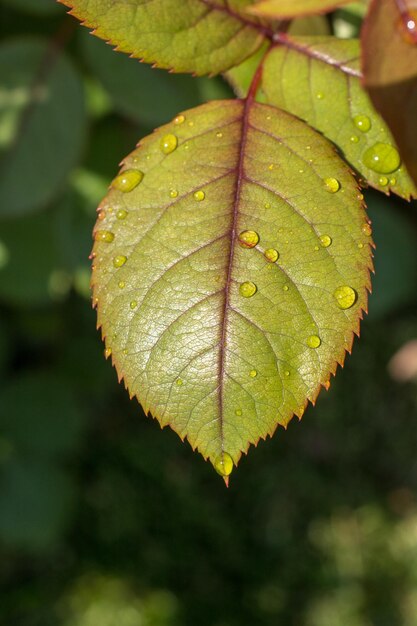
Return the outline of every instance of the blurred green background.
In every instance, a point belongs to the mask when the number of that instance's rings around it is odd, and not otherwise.
[[[169,429],[162,431],[119,386],[110,363],[105,361],[90,302],[88,261],[95,210],[122,157],[133,149],[138,139],[183,110],[210,99],[232,96],[222,79],[196,79],[164,73],[112,52],[110,46],[92,37],[51,0],[0,0],[0,625],[9,626],[417,626],[417,345],[417,203],[410,204],[372,192],[366,193],[377,245],[375,289],[360,340],[328,393],[322,392],[316,410],[310,407],[301,424],[296,421],[244,457],[227,491],[222,480]],[[360,7],[297,26],[348,36],[358,32]]]

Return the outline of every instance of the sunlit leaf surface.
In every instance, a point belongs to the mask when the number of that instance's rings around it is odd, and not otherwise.
[[[281,19],[313,14],[323,13],[331,11],[338,7],[351,1],[349,0],[260,0],[258,3],[248,9],[250,13],[265,17]]]
[[[100,326],[106,339],[106,350],[132,395],[164,425],[169,425],[211,461],[219,472],[227,475],[249,445],[273,433],[278,423],[285,426],[294,414],[301,417],[308,400],[313,401],[352,345],[367,298],[371,260],[371,231],[354,178],[326,140],[295,118],[270,106],[240,100],[215,102],[188,111],[141,142],[137,150],[127,158],[107,197],[102,202],[95,230],[93,288]]]

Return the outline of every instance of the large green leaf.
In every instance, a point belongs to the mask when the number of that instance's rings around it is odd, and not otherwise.
[[[301,16],[328,12],[333,10],[338,6],[349,3],[352,0],[260,0],[258,3],[248,9],[248,12],[259,16],[277,19],[289,18]]]
[[[144,408],[188,441],[226,475],[251,444],[273,433],[278,423],[285,427],[294,413],[301,418],[308,400],[313,402],[349,349],[367,301],[372,251],[370,233],[360,193],[347,167],[327,141],[301,121],[272,107],[247,101],[231,100],[210,103],[188,111],[144,140],[124,162],[124,167],[101,206],[95,230],[93,294],[107,350],[132,396],[137,396]]]
[[[129,53],[133,56],[167,69],[171,68],[178,72],[191,72],[199,75],[219,73],[241,62],[258,48],[269,31],[254,17],[249,17],[243,10],[254,0],[182,0],[179,4],[178,0],[137,0],[130,2],[123,0],[60,0],[72,9],[71,13],[81,20],[85,26],[94,28],[94,34],[116,45],[118,50]]]
[[[0,48],[0,180],[0,215],[14,216],[28,213],[46,205],[60,189],[68,173],[79,158],[85,135],[86,123],[82,82],[69,60],[45,39],[18,39],[3,43]]]
[[[362,32],[364,78],[367,89],[375,106],[387,122],[400,148],[404,161],[417,184],[417,10],[417,3],[402,3],[391,0],[378,0],[371,3],[369,13]],[[403,12],[398,11],[402,6]]]
[[[405,198],[417,197],[417,190],[404,167],[400,165],[400,159],[391,133],[379,114],[375,110],[366,92],[361,85],[359,40],[342,40],[331,37],[289,37],[281,35],[282,44],[273,48],[265,59],[261,87],[264,101],[288,111],[306,121],[336,144],[343,156],[367,183],[384,192],[392,191]],[[253,63],[249,60],[241,66],[230,71],[228,75],[240,95],[244,94],[253,72]],[[381,159],[377,160],[379,151]]]

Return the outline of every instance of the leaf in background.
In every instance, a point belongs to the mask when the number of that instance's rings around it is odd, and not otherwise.
[[[62,12],[62,8],[53,0],[2,0],[3,3],[9,5],[14,9],[18,9],[29,13],[38,14],[44,16],[52,15],[56,15],[57,13]]]
[[[69,60],[49,43],[39,39],[10,40],[0,45],[0,216],[16,216],[28,213],[46,205],[56,194],[79,157],[84,139],[86,123],[82,82]]]
[[[137,0],[133,3],[119,0],[59,0],[64,4],[72,8],[71,13],[83,22],[86,27],[94,28],[94,35],[111,42],[119,50],[165,69],[173,69],[178,72],[190,72],[198,75],[219,73],[241,62],[257,50],[263,41],[266,30],[255,18],[250,18],[244,12],[245,7],[254,0],[182,0],[180,7],[177,0]]]
[[[344,4],[348,4],[351,0],[261,0],[256,4],[247,8],[248,12],[255,15],[275,19],[283,19],[307,15],[311,15],[333,11],[335,8]]]
[[[344,162],[338,158],[330,144],[302,122],[275,108],[248,101],[229,100],[210,103],[179,115],[173,122],[146,138],[124,162],[124,167],[101,206],[95,231],[93,291],[107,350],[129,390],[164,425],[169,425],[226,475],[250,444],[273,433],[278,423],[285,426],[294,414],[301,416],[308,400],[313,402],[349,349],[366,305],[371,263],[370,229],[355,182]]]
[[[374,104],[389,126],[399,146],[406,166],[417,184],[417,15],[417,4],[409,2],[396,2],[392,0],[376,0],[371,3],[370,10],[362,31],[363,66],[365,85]],[[415,9],[410,13],[400,13],[399,9],[400,5]]]
[[[196,105],[201,103],[197,80],[189,76],[175,76],[164,71],[159,71],[126,56],[117,53],[110,46],[87,33],[83,31],[81,35],[82,51],[86,61],[96,77],[100,80],[111,96],[118,109],[140,123],[155,126],[174,116],[177,111],[189,106],[190,102]]]
[[[417,196],[417,190],[401,162],[389,129],[375,110],[366,92],[361,85],[361,74],[359,66],[359,40],[339,40],[333,37],[297,38],[282,36],[282,45],[273,48],[265,59],[261,86],[263,101],[283,109],[299,117],[321,132],[338,147],[344,157],[368,184],[386,193],[390,190],[407,199]],[[248,59],[243,65],[228,72],[232,84],[243,85],[237,91],[242,96],[253,69]]]

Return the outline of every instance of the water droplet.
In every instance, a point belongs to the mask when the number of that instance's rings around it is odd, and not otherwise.
[[[177,198],[178,196],[178,191],[174,189],[171,189],[169,193],[169,196],[172,198]]]
[[[366,133],[370,130],[372,125],[371,121],[369,117],[365,115],[358,115],[354,117],[353,122],[357,129],[364,133]]]
[[[140,184],[143,179],[144,175],[142,171],[138,170],[126,170],[123,172],[112,181],[112,187],[124,193],[131,192],[136,186]]]
[[[284,285],[283,287],[283,291],[287,292],[289,290],[289,286],[288,285]]]
[[[205,198],[205,192],[201,190],[197,190],[193,195],[195,200],[199,202],[203,201]]]
[[[268,166],[268,170],[272,171],[274,168],[274,164],[272,163]]]
[[[269,209],[271,208],[271,204],[269,203],[265,203],[264,208],[268,210]]]
[[[132,310],[136,308],[138,304],[139,303],[135,300],[134,300],[130,302],[130,307]]]
[[[235,412],[236,416],[241,416],[242,414],[242,410],[240,409],[236,409]]]
[[[367,236],[371,236],[372,234],[372,228],[370,224],[368,223],[364,223],[362,227],[362,232]]]
[[[183,383],[182,379],[178,378],[176,381],[176,385],[179,386],[183,385]]]
[[[112,349],[110,347],[106,347],[108,348],[105,348],[104,353],[105,358],[107,359],[111,356],[112,352]]]
[[[230,455],[226,452],[222,452],[216,459],[214,463],[214,467],[218,474],[224,477],[228,477],[231,473],[233,469],[233,461]]]
[[[359,141],[359,137],[355,135],[352,135],[350,138],[350,142],[353,143],[358,143]]]
[[[179,116],[175,117],[174,122],[176,125],[180,125],[184,123],[185,119],[185,116],[183,115],[177,115]]]
[[[223,133],[221,132],[217,132],[216,135],[217,138],[221,138],[223,137]]]
[[[98,213],[98,219],[102,221],[103,220],[104,220],[106,216],[106,212],[104,210],[100,210]]]
[[[240,285],[239,290],[240,293],[243,297],[248,298],[254,296],[257,291],[257,287],[254,283],[250,281],[246,281]]]
[[[124,289],[125,287],[125,283],[124,281],[120,281],[118,284],[118,286],[120,289]]]
[[[324,181],[326,188],[330,193],[335,193],[339,191],[340,187],[340,182],[335,178],[329,177],[331,178],[326,178]]]
[[[330,236],[328,235],[322,235],[319,237],[321,244],[321,246],[325,248],[329,247],[332,243],[332,240]]]
[[[342,286],[337,288],[334,292],[334,296],[338,305],[342,309],[348,309],[353,306],[357,299],[357,294],[354,289],[348,286]]]
[[[286,377],[289,377],[290,375],[290,371],[286,370],[284,373]]]
[[[119,220],[123,220],[127,217],[128,213],[128,211],[124,209],[119,209],[116,214],[116,218]]]
[[[381,176],[379,179],[379,185],[384,186],[388,185],[389,181],[389,179],[385,176]]]
[[[391,183],[389,184],[393,186],[396,185],[397,181],[395,177],[391,178],[389,182]]]
[[[267,261],[271,263],[275,263],[278,260],[279,256],[279,252],[275,249],[272,248],[265,250],[264,255]]]
[[[252,248],[256,246],[258,244],[259,240],[259,235],[254,231],[248,230],[240,232],[239,237],[238,237],[240,245],[245,248]]]
[[[358,247],[359,249],[363,249],[364,246],[363,243],[359,242],[361,243],[358,243]]]
[[[317,246],[314,246],[314,250],[317,251],[319,251],[320,247],[319,249],[319,246],[315,245]]]
[[[178,140],[176,136],[173,134],[167,134],[161,139],[160,144],[160,148],[164,154],[169,154],[176,150],[178,144]]]
[[[195,122],[192,121],[188,122],[188,126],[191,127],[195,126],[194,125],[194,123]]]
[[[127,261],[127,257],[123,255],[119,255],[113,258],[113,264],[115,268],[119,268],[123,266],[126,262]]]
[[[253,369],[254,370],[251,370],[249,374],[251,378],[253,378],[257,377],[257,370]]]
[[[398,28],[400,32],[402,39],[407,43],[413,45],[417,45],[417,10],[409,10],[405,9],[402,13],[398,24]]]
[[[114,239],[114,235],[115,234],[110,231],[104,230],[99,230],[94,233],[94,240],[99,241],[107,243],[111,243]]]
[[[396,148],[389,144],[381,143],[377,143],[364,152],[363,159],[362,158],[364,164],[375,172],[383,174],[388,174],[397,170],[401,163],[400,156]]]
[[[307,338],[307,346],[313,349],[317,349],[321,344],[321,340],[319,336],[317,335],[312,335]]]
[[[320,100],[324,99],[324,95],[323,92],[317,92],[316,97],[319,101]]]

